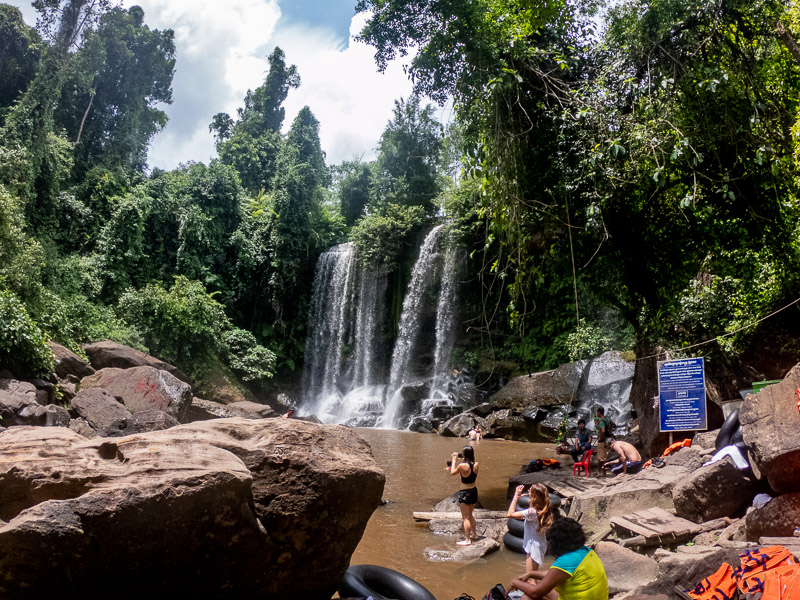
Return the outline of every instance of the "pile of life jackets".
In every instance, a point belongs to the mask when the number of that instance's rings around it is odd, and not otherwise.
[[[692,442],[693,441],[689,438],[674,443],[667,447],[663,453],[657,458],[661,460],[663,466],[663,459],[684,447],[690,447]],[[642,466],[645,468],[652,466],[657,459],[650,459]],[[657,461],[656,463],[657,467],[658,465]]]
[[[739,592],[752,595],[747,598],[759,598],[763,600],[800,600],[800,564],[795,564],[791,552],[782,546],[778,545],[764,548],[749,550],[740,555],[740,567],[734,568],[726,562],[713,574],[703,579],[688,595],[697,600],[731,600]]]

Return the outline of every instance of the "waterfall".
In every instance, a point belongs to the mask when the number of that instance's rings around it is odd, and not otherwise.
[[[456,251],[452,248],[448,248],[445,258],[445,262],[437,304],[436,335],[436,343],[434,357],[433,383],[430,396],[434,397],[439,393],[446,395],[447,383],[450,379],[449,374],[449,362],[456,335],[456,312],[455,308],[456,290]]]
[[[343,423],[359,414],[382,412],[383,386],[378,386],[384,375],[381,339],[387,282],[386,272],[364,268],[355,261],[353,244],[347,243],[331,248],[320,256],[315,272],[306,343],[303,388],[304,404],[310,405],[320,419],[329,423]]]
[[[452,314],[454,297],[454,274],[450,277],[451,281],[446,286],[436,274],[441,274],[441,269],[437,269],[437,263],[441,262],[441,254],[439,248],[444,226],[440,225],[433,228],[424,240],[417,260],[413,268],[411,278],[403,303],[397,338],[393,352],[386,406],[382,420],[382,425],[388,427],[396,427],[402,402],[401,389],[403,385],[422,377],[422,373],[416,372],[412,363],[415,348],[420,344],[420,328],[426,293],[439,283],[439,298],[437,302],[436,349],[435,368],[447,368],[450,350],[440,334],[440,322],[442,333],[448,326],[441,317],[445,313]],[[443,290],[450,301],[442,297]],[[442,357],[446,350],[448,357]]]
[[[315,272],[308,327],[309,333],[306,341],[303,392],[304,398],[314,398],[316,411],[322,411],[331,398],[338,395],[337,384],[342,373],[342,358],[350,318],[353,288],[352,281],[355,262],[351,244],[342,244],[329,249],[320,256]]]
[[[433,228],[423,241],[404,297],[398,330],[389,370],[382,341],[386,324],[385,304],[388,281],[386,271],[362,267],[355,259],[353,244],[341,244],[320,255],[314,276],[313,293],[309,315],[303,383],[303,405],[326,423],[342,423],[350,425],[396,427],[411,415],[429,417],[433,410],[444,405],[450,410],[459,393],[449,374],[449,361],[457,328],[456,310],[457,262],[455,251],[445,249],[444,225]],[[412,387],[411,399],[404,397]]]

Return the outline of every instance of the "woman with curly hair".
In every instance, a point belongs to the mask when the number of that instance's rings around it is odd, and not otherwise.
[[[551,568],[545,571],[529,571],[512,582],[510,589],[523,591],[523,600],[535,600],[544,598],[548,600],[608,600],[609,592],[606,574],[601,560],[593,550],[585,546],[586,539],[582,527],[574,519],[564,518],[555,521],[548,531],[547,536],[551,552],[556,558]]]
[[[523,535],[523,548],[526,554],[526,570],[529,572],[538,570],[540,565],[543,561],[547,548],[546,532],[553,523],[554,517],[550,504],[549,493],[546,487],[542,483],[532,484],[529,490],[530,505],[526,510],[516,510],[517,503],[524,490],[524,486],[520,485],[516,489],[507,514],[509,518],[524,520]]]

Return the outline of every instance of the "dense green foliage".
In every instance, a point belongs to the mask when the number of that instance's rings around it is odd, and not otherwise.
[[[370,162],[357,158],[329,168],[319,142],[319,123],[309,108],[302,109],[284,134],[285,100],[301,79],[280,48],[273,49],[263,84],[247,93],[235,117],[221,112],[210,118],[219,160],[146,173],[147,144],[167,122],[157,103],[171,101],[175,53],[173,32],[149,29],[141,8],[110,8],[108,1],[50,0],[34,2],[42,17],[37,31],[24,25],[18,10],[0,4],[0,288],[3,318],[0,362],[37,373],[48,367],[47,336],[76,349],[84,342],[105,337],[136,345],[201,376],[204,365],[223,363],[254,387],[296,369],[302,361],[314,266],[321,251],[349,238],[361,262],[389,272],[394,318],[415,248],[427,228],[445,216],[452,235],[471,257],[458,294],[471,345],[456,352],[474,369],[489,355],[537,370],[616,347],[647,355],[659,347],[677,349],[730,333],[702,350],[710,359],[728,363],[744,352],[760,329],[749,325],[800,296],[800,189],[800,58],[790,49],[800,30],[800,10],[795,2],[732,0],[694,4],[679,0],[623,0],[600,15],[594,2],[510,0],[360,0],[358,8],[371,11],[360,38],[375,47],[378,68],[404,56],[416,93],[398,101]],[[455,123],[445,132],[424,99],[454,102]]]

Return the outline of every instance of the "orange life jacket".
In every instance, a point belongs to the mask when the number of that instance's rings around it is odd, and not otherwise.
[[[766,573],[779,567],[794,565],[792,554],[784,546],[777,545],[748,551],[740,555],[741,566],[734,572],[739,590],[744,593],[764,592],[764,582]]]
[[[682,441],[673,443],[665,449],[661,456],[663,458],[682,448],[691,446],[691,439],[687,438]]]
[[[553,467],[555,468],[560,467],[560,463],[558,460],[554,459],[541,459],[545,466],[548,467]]]
[[[793,564],[791,565],[786,565],[767,571],[764,575],[764,589],[761,600],[796,600],[800,599],[800,564]]]
[[[723,563],[719,569],[713,574],[701,580],[693,590],[687,594],[696,600],[730,600],[736,592],[736,581],[733,567],[727,563]]]

